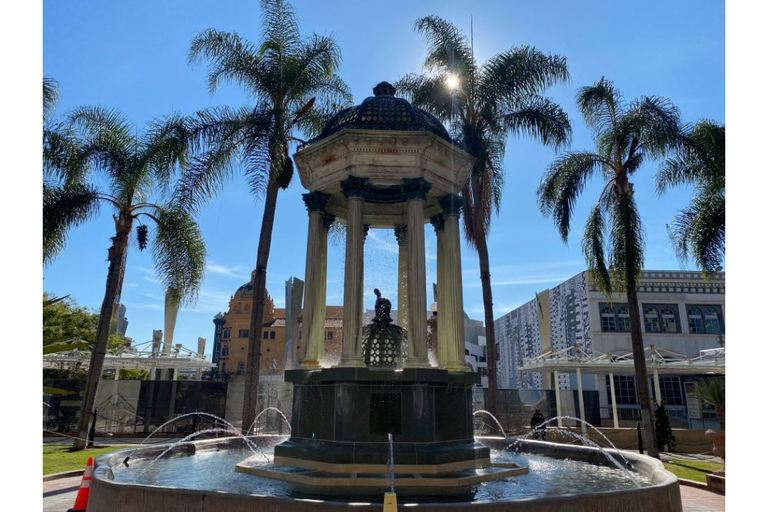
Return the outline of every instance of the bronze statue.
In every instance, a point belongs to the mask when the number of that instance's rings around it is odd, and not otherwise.
[[[375,317],[373,322],[377,324],[388,324],[392,322],[392,319],[390,314],[391,310],[391,301],[385,297],[382,297],[380,290],[375,287],[374,292],[377,298],[375,304]]]

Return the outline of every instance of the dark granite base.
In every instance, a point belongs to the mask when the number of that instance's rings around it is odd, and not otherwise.
[[[291,438],[275,448],[275,459],[307,460],[317,463],[352,465],[386,465],[388,461],[388,434],[393,434],[393,448],[396,465],[452,465],[477,461],[483,466],[489,457],[489,450],[474,442],[472,415],[472,387],[479,382],[479,375],[472,373],[452,373],[437,369],[406,369],[401,371],[371,370],[364,368],[333,368],[320,370],[287,370],[285,380],[294,383],[294,394]]]

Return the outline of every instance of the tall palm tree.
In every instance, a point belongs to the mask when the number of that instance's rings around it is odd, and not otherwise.
[[[218,191],[225,181],[231,177],[238,162],[253,194],[259,196],[264,194],[265,200],[254,275],[254,290],[250,329],[242,428],[246,432],[255,418],[258,402],[258,385],[267,269],[278,191],[287,188],[293,174],[293,163],[289,156],[289,146],[298,140],[293,132],[313,133],[321,129],[323,120],[334,109],[351,101],[347,85],[335,74],[340,64],[340,51],[333,38],[314,35],[306,40],[301,37],[295,12],[284,0],[262,0],[263,28],[261,43],[254,45],[237,34],[209,29],[194,37],[189,53],[189,64],[198,64],[204,59],[210,61],[207,83],[212,94],[222,82],[234,82],[243,87],[255,100],[255,106],[233,109],[224,107],[198,112],[196,134],[206,147],[186,173],[184,190],[178,196],[179,201],[189,207],[195,207]]]
[[[646,159],[662,157],[678,140],[680,127],[679,112],[669,100],[656,97],[644,97],[626,105],[613,83],[603,78],[593,85],[581,88],[576,97],[577,105],[587,124],[594,131],[596,151],[568,152],[556,159],[548,168],[537,191],[539,204],[543,213],[553,218],[563,240],[566,244],[575,203],[590,178],[599,171],[607,182],[588,218],[582,242],[591,280],[610,297],[614,291],[627,294],[636,383],[649,454],[658,458],[649,390],[636,287],[643,264],[644,238],[642,226],[630,179]]]
[[[197,224],[185,210],[149,201],[153,193],[167,191],[177,168],[185,163],[190,141],[186,121],[177,115],[153,122],[141,135],[119,113],[96,107],[82,107],[74,110],[69,116],[69,125],[81,135],[76,158],[63,160],[63,165],[74,160],[77,165],[73,172],[80,174],[82,161],[87,163],[86,170],[98,172],[106,187],[77,183],[70,186],[49,187],[44,195],[44,213],[43,226],[45,261],[51,261],[52,253],[62,249],[68,230],[94,215],[102,204],[112,206],[115,231],[107,256],[109,263],[105,293],[100,312],[96,336],[92,349],[82,408],[74,444],[75,451],[84,448],[108,342],[110,323],[120,299],[131,232],[135,223],[139,249],[143,250],[149,242],[148,224],[154,225],[155,234],[152,243],[152,253],[158,275],[166,289],[182,304],[195,300],[202,279],[206,250]],[[69,168],[60,166],[55,169],[59,176],[66,176]]]
[[[508,134],[527,135],[555,149],[570,143],[571,129],[568,117],[561,107],[543,94],[549,86],[570,80],[565,57],[544,54],[532,47],[514,48],[494,56],[480,67],[475,60],[470,42],[453,24],[433,15],[416,20],[415,29],[427,38],[428,52],[424,65],[428,75],[409,74],[398,82],[397,87],[409,97],[413,104],[430,112],[442,121],[450,124],[452,135],[477,160],[462,191],[465,235],[469,245],[477,250],[484,303],[489,381],[489,411],[495,414],[497,381],[496,350],[489,258],[487,240],[493,210],[498,213],[503,185],[505,145]]]
[[[679,259],[684,262],[692,254],[695,264],[706,273],[714,272],[723,265],[725,256],[725,126],[709,120],[701,120],[682,136],[680,149],[673,158],[666,159],[656,177],[657,192],[664,193],[669,187],[686,184],[695,186],[695,195],[690,204],[680,211],[670,228],[670,236]]]

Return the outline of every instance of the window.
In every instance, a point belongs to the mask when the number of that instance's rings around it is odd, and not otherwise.
[[[630,324],[628,308],[627,306],[622,306],[617,308],[617,320],[618,318],[617,327],[617,331],[622,332],[630,332]]]
[[[249,334],[249,330],[247,329],[243,329],[239,330],[239,337],[242,338],[248,338]]]
[[[237,374],[239,375],[243,375],[244,373],[244,366],[245,366],[244,362],[239,362],[237,368]]]
[[[644,309],[645,328],[647,332],[652,333],[656,333],[661,332],[660,321],[659,315],[657,309],[653,307],[649,307]]]
[[[687,310],[688,314],[689,331],[692,333],[718,334],[724,333],[722,310],[720,305],[699,305],[695,306],[688,306]]]
[[[223,339],[230,339],[231,332],[229,328],[223,331]]]
[[[677,319],[676,308],[669,307],[665,307],[661,309],[661,322],[662,332],[676,333],[679,332],[678,324]]]
[[[616,405],[636,405],[640,403],[637,397],[635,383],[635,378],[631,376],[620,376],[618,375],[614,377],[616,400]],[[611,403],[610,384],[610,377],[605,375],[606,385],[609,392],[608,397],[609,403]]]
[[[276,331],[270,331],[270,339],[275,339],[276,333]]]
[[[268,331],[263,331],[263,339],[268,339],[269,333]]]
[[[617,328],[616,323],[616,317],[613,308],[609,306],[606,306],[601,309],[601,324],[603,332],[616,332]]]
[[[604,332],[630,332],[629,317],[628,308],[626,304],[619,304],[613,305],[605,303],[600,303],[601,325],[601,330]]]
[[[327,334],[327,340],[333,340],[333,332],[331,331],[330,330]]]
[[[690,333],[702,333],[704,332],[702,311],[699,308],[693,307],[688,309],[688,315],[689,329]]]
[[[717,311],[713,308],[705,308],[703,312],[704,314],[704,327],[705,333],[712,334],[718,334],[722,332],[720,326],[720,324]]]
[[[666,405],[677,406],[684,406],[685,404],[682,384],[679,377],[675,377],[659,376],[659,382],[662,399]],[[656,392],[655,385],[651,385],[651,392],[654,400],[656,400]]]
[[[221,351],[221,355],[224,356],[228,356],[229,352],[229,348],[228,346],[224,346]]]
[[[644,315],[645,332],[652,333],[680,333],[679,327],[678,310],[676,305],[668,304],[646,304],[643,311]]]

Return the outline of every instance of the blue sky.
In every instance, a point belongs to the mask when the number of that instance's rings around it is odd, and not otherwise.
[[[303,34],[334,35],[344,58],[339,74],[350,84],[356,104],[371,94],[372,87],[381,80],[394,81],[410,72],[419,72],[426,50],[423,38],[412,30],[416,18],[433,13],[452,22],[468,34],[473,17],[475,54],[479,62],[514,46],[531,45],[542,51],[567,57],[572,82],[550,89],[549,94],[568,112],[573,124],[572,150],[591,149],[592,140],[573,102],[577,89],[605,77],[614,81],[628,101],[643,95],[668,96],[679,109],[685,122],[706,118],[725,122],[725,8],[723,2],[681,1],[618,2],[596,1],[478,1],[392,1],[380,3],[345,1],[294,1]],[[185,59],[193,35],[209,27],[236,32],[255,43],[259,39],[261,18],[258,1],[148,2],[48,1],[42,3],[42,73],[59,81],[61,99],[56,114],[60,116],[77,105],[99,105],[120,110],[141,129],[147,121],[175,110],[187,114],[212,105],[241,106],[251,99],[237,87],[223,87],[212,97],[205,88],[205,67],[190,68]],[[551,220],[543,217],[536,206],[535,191],[544,170],[557,154],[533,141],[510,136],[505,161],[506,179],[500,215],[493,219],[489,244],[496,318],[534,297],[533,293],[553,286],[585,269],[579,236],[588,210],[599,194],[599,180],[587,189],[579,200],[570,243],[564,246]],[[229,296],[247,280],[254,263],[263,204],[249,195],[240,180],[234,179],[217,198],[204,207],[198,219],[209,250],[208,268],[197,305],[180,311],[174,341],[195,349],[198,335],[207,338],[211,350],[214,314],[227,309]],[[66,250],[43,273],[43,290],[61,295],[70,294],[79,304],[98,309],[103,299],[106,274],[106,251],[114,228],[106,208],[97,219],[71,232]],[[279,198],[269,269],[268,289],[282,307],[285,280],[292,276],[303,278],[307,216],[301,198],[302,188],[297,178]],[[636,175],[637,200],[646,228],[646,268],[679,269],[664,227],[691,196],[685,189],[658,198],[652,186],[657,163],[647,163]],[[122,300],[130,323],[127,334],[139,343],[151,339],[152,329],[163,329],[163,291],[157,283],[149,253],[140,253],[135,246],[130,250]],[[377,286],[394,299],[394,235],[375,230],[367,243],[366,290]],[[477,257],[466,245],[462,247],[465,310],[472,318],[483,318]],[[328,304],[341,304],[343,250],[332,244],[329,255]],[[435,279],[434,234],[428,235],[428,278]]]

